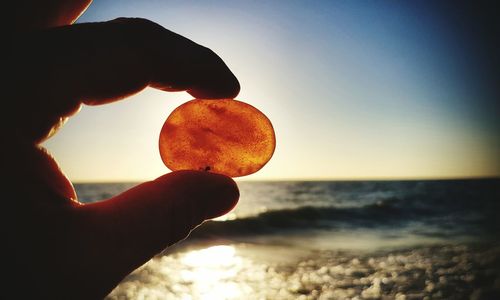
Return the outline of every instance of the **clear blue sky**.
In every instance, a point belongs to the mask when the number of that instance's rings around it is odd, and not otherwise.
[[[237,98],[258,107],[269,117],[276,129],[277,148],[273,158],[262,170],[246,179],[309,179],[426,178],[488,176],[500,176],[500,141],[497,96],[488,90],[485,71],[481,68],[473,37],[442,9],[393,1],[150,1],[95,1],[78,22],[103,21],[123,16],[148,18],[213,50],[220,55],[240,80],[242,90]],[[168,171],[162,163],[158,151],[158,134],[165,119],[174,108],[192,98],[186,93],[168,93],[149,89],[125,101],[100,107],[84,107],[81,112],[70,120],[60,132],[45,144],[71,179],[75,181],[107,181],[152,179]]]

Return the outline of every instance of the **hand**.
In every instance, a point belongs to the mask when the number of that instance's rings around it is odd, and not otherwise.
[[[5,175],[2,223],[4,274],[9,274],[5,286],[12,291],[17,291],[16,298],[43,299],[92,299],[104,297],[128,274],[166,247],[186,237],[191,230],[206,219],[219,216],[234,208],[240,194],[233,180],[225,176],[195,171],[174,172],[137,186],[113,198],[100,202],[85,205],[78,202],[72,185],[62,172],[53,158],[39,144],[56,132],[68,117],[77,112],[82,104],[99,105],[123,99],[149,86],[168,91],[186,90],[196,98],[234,98],[239,92],[238,81],[219,57],[210,50],[147,20],[123,18],[107,22],[71,25],[91,1],[32,1],[31,7],[23,1],[16,10],[5,74],[9,76],[3,108],[4,144],[1,157]]]

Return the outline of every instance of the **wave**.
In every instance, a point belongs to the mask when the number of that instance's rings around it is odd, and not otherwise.
[[[244,218],[220,222],[221,221],[210,221],[206,222],[195,230],[190,236],[195,237],[228,236],[243,235],[256,235],[274,233],[289,230],[314,229],[324,229],[336,227],[357,227],[394,226],[409,219],[414,219],[419,215],[433,213],[424,209],[414,210],[403,210],[392,203],[396,201],[389,200],[374,204],[361,207],[348,207],[344,208],[334,207],[319,207],[307,206],[290,209],[275,210],[262,213],[258,215]]]
[[[441,207],[437,205],[431,206],[422,205],[420,201],[405,199],[406,201],[396,198],[381,200],[377,203],[358,207],[335,207],[329,206],[325,207],[305,206],[296,208],[268,211],[255,216],[226,221],[208,221],[191,233],[192,238],[206,238],[272,234],[313,229],[398,228],[418,224],[434,227],[444,234],[474,234],[500,231],[500,222],[494,214],[489,213],[475,214],[466,209],[459,210]],[[433,233],[421,228],[414,228],[414,233],[428,235]]]
[[[336,229],[379,228],[391,231],[402,229],[401,234],[416,232],[431,236],[438,234],[445,235],[460,233],[471,234],[500,231],[500,219],[498,215],[500,208],[500,180],[496,179],[483,180],[417,181],[305,182],[252,182],[240,183],[247,202],[260,206],[273,207],[277,209],[254,216],[223,222],[206,222],[192,233],[192,237],[217,237],[247,235],[280,234],[286,231],[305,231],[313,229]],[[118,184],[87,184],[75,185],[81,201],[91,202],[117,194],[133,184],[127,183]],[[248,213],[255,212],[255,208],[245,207]]]

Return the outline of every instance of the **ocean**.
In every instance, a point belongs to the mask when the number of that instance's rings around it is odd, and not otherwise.
[[[238,206],[226,216],[206,222],[194,230],[188,238],[158,255],[124,279],[106,299],[399,299],[500,299],[500,179],[479,180],[389,181],[296,181],[238,182],[241,194]],[[74,184],[81,202],[91,202],[110,197],[132,187],[134,183],[100,184]]]

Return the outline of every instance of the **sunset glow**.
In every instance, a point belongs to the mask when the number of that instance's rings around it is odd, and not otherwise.
[[[498,118],[494,96],[476,84],[474,70],[469,67],[462,45],[449,24],[419,7],[390,2],[316,2],[313,6],[305,2],[234,2],[230,1],[200,2],[123,1],[118,4],[99,0],[90,6],[79,22],[110,20],[119,16],[135,16],[148,18],[215,51],[227,64],[239,79],[242,89],[237,98],[257,107],[269,117],[276,132],[277,146],[272,160],[256,174],[241,178],[245,180],[284,179],[446,178],[500,176],[500,140]],[[192,99],[186,92],[170,93],[147,89],[126,101],[98,107],[83,107],[82,111],[71,119],[60,132],[45,144],[73,181],[115,181],[152,179],[169,171],[161,161],[157,146],[159,134],[166,117],[179,105]]]

